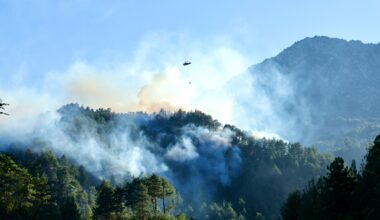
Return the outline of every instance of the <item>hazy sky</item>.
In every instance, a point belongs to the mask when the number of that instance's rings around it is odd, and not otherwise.
[[[380,0],[260,0],[245,1],[199,0],[186,1],[162,0],[137,0],[133,1],[121,0],[61,0],[0,0],[0,97],[13,103],[14,109],[29,109],[29,107],[18,107],[15,103],[26,103],[28,99],[31,107],[36,106],[34,100],[39,98],[41,105],[47,105],[57,98],[56,103],[76,101],[95,106],[124,101],[128,97],[143,95],[155,100],[162,85],[169,87],[180,82],[186,85],[188,80],[198,79],[190,95],[186,89],[186,96],[179,96],[174,98],[181,101],[188,96],[197,101],[206,94],[210,95],[210,101],[215,99],[210,94],[219,94],[216,87],[226,82],[251,65],[273,56],[296,41],[317,35],[359,40],[375,43],[380,42]],[[134,94],[112,100],[108,97],[123,93],[128,94],[128,88],[135,86]],[[194,61],[190,69],[181,69],[181,62],[187,60]],[[115,76],[107,85],[103,85],[106,74]],[[162,102],[168,103],[167,94],[173,94],[171,90],[164,93]],[[95,102],[98,97],[102,97],[109,102]],[[165,71],[164,77],[156,75]],[[62,81],[69,82],[64,85],[59,85]],[[146,89],[147,82],[152,89]],[[201,103],[210,103],[204,99]],[[104,77],[95,79],[100,74]],[[187,105],[194,105],[190,101]],[[123,79],[126,83],[120,84]]]

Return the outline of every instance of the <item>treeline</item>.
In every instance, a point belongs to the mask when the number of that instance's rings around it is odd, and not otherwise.
[[[182,214],[175,216],[171,214],[179,200],[176,190],[167,180],[156,175],[142,178],[136,178],[122,186],[113,187],[108,181],[100,181],[86,172],[84,168],[75,166],[63,156],[58,158],[51,152],[35,153],[27,149],[25,152],[16,151],[11,154],[0,153],[0,219],[55,219],[60,220],[93,219],[188,219]]]
[[[281,215],[283,220],[295,220],[332,219],[336,220],[345,219],[380,219],[380,135],[374,140],[374,144],[369,149],[364,162],[362,170],[358,172],[354,160],[349,168],[342,158],[337,157],[328,167],[328,171],[326,175],[316,180],[312,180],[303,192],[298,190],[289,195],[288,199],[281,209]]]

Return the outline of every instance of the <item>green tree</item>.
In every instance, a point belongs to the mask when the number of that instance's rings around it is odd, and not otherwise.
[[[26,216],[30,212],[33,205],[33,201],[35,200],[35,187],[33,183],[33,177],[28,173],[26,169],[21,168],[17,163],[8,156],[4,154],[0,154],[0,219],[23,218],[20,216]]]
[[[351,176],[349,169],[345,166],[343,158],[337,157],[331,164],[327,169],[328,171],[326,176],[324,179],[326,185],[325,186],[323,198],[324,198],[323,204],[325,204],[326,211],[327,211],[326,215],[330,216],[330,219],[343,219],[344,217],[350,210],[352,202],[354,190],[356,185],[356,176]]]
[[[53,219],[58,218],[60,214],[58,205],[53,204],[53,202],[50,190],[46,176],[41,176],[43,177],[38,177],[34,178],[35,198],[34,202],[33,203],[33,210],[30,212],[34,219]]]
[[[148,193],[148,189],[143,183],[139,183],[137,186],[136,190],[137,192],[137,200],[134,208],[135,210],[135,214],[138,219],[145,220],[149,218],[150,214],[150,204],[149,206],[150,198]]]
[[[97,189],[98,195],[96,205],[94,212],[96,218],[102,218],[105,216],[109,215],[110,213],[115,211],[114,194],[114,189],[107,181],[103,180],[99,187]]]
[[[301,195],[300,191],[296,190],[296,191],[290,194],[287,199],[285,203],[281,209],[281,215],[283,220],[296,220],[300,218],[300,214],[301,202]]]
[[[355,203],[353,209],[353,216],[358,219],[380,219],[380,134],[375,138],[373,146],[369,150],[366,156],[366,163],[363,171],[361,180],[357,191],[355,194]]]
[[[160,177],[155,174],[153,174],[148,180],[148,192],[152,200],[153,208],[155,217],[157,215],[158,207],[158,203],[157,201],[158,199],[162,193],[161,181]]]
[[[78,207],[76,204],[74,199],[72,198],[66,198],[61,207],[61,212],[62,220],[81,220],[80,215]]]
[[[176,193],[174,188],[166,179],[162,178],[161,181],[161,185],[162,189],[160,197],[161,197],[162,201],[163,213],[166,214],[170,209],[171,208],[166,205],[168,205],[167,203],[168,199],[174,196],[175,196]]]

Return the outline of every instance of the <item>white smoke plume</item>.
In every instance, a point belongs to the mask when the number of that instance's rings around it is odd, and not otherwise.
[[[162,108],[173,111],[181,108],[187,110],[199,109],[210,114],[225,123],[231,123],[234,101],[230,96],[230,91],[226,91],[224,87],[232,78],[244,72],[251,63],[239,50],[233,47],[229,40],[215,38],[203,42],[180,36],[176,38],[171,36],[159,36],[153,35],[143,40],[136,50],[132,59],[108,64],[91,63],[84,60],[77,60],[65,70],[53,70],[44,74],[42,78],[37,80],[38,84],[29,84],[18,79],[17,83],[9,82],[3,83],[14,86],[0,86],[0,94],[2,99],[12,104],[7,110],[13,117],[1,118],[0,124],[19,118],[31,117],[47,111],[53,111],[66,103],[75,102],[95,108],[110,108],[114,111],[119,112],[144,111],[149,112],[157,112]],[[182,66],[183,61],[191,61],[192,65]]]
[[[196,158],[200,156],[199,155],[196,151],[196,147],[192,144],[191,139],[187,137],[183,137],[183,138],[170,149],[169,149],[165,155],[166,158],[170,160],[181,162],[188,160],[191,160]]]

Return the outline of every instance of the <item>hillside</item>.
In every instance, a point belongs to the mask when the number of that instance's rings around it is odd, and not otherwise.
[[[249,125],[260,130],[265,130],[275,133],[288,140],[299,141],[308,145],[313,145],[322,150],[331,152],[336,151],[347,159],[360,159],[365,153],[365,149],[358,149],[359,146],[366,146],[380,130],[380,108],[378,104],[380,100],[380,44],[366,44],[359,41],[349,41],[338,39],[318,36],[311,38],[306,38],[297,42],[277,55],[251,67],[247,73],[237,78],[233,85],[242,83],[251,88],[236,96],[244,108],[252,110],[247,115],[259,115],[263,119],[254,121]],[[250,81],[249,85],[244,81]],[[350,152],[345,151],[348,147]]]

